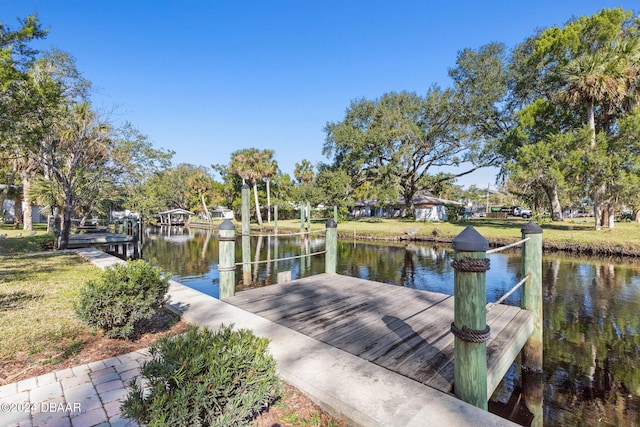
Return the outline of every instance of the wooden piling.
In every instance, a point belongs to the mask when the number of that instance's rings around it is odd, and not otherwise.
[[[530,222],[521,229],[523,239],[528,238],[530,239],[522,245],[522,276],[530,275],[528,279],[523,286],[521,308],[532,311],[534,316],[534,327],[532,332],[523,349],[523,360],[522,362],[524,369],[535,372],[542,372],[543,336],[543,317],[542,294],[542,228],[532,221],[528,221]]]
[[[455,258],[452,264],[455,270],[454,275],[454,321],[450,329],[455,336],[454,347],[454,390],[457,397],[466,402],[485,410],[488,410],[487,379],[487,365],[486,342],[489,337],[489,329],[486,323],[486,270],[488,270],[488,261],[486,254],[488,243],[473,227],[469,226],[458,235],[453,241],[453,247],[455,251]]]
[[[251,274],[252,270],[250,262],[251,256],[250,233],[250,188],[247,184],[243,184],[241,191],[242,201],[241,213],[242,219],[242,224],[241,228],[242,236],[242,251],[243,273],[243,285],[248,287],[251,283]]]
[[[277,235],[278,233],[278,206],[276,205],[275,204],[273,208],[274,210],[274,234]]]
[[[329,219],[326,223],[325,248],[326,252],[325,257],[325,273],[330,274],[335,274],[337,266],[337,224],[335,220]]]
[[[277,281],[276,283],[280,284],[290,282],[291,280],[291,270],[287,270],[289,271],[278,272],[277,275]]]
[[[221,299],[233,296],[235,293],[235,226],[229,219],[225,219],[219,226],[219,260],[218,264],[219,278],[219,298]]]

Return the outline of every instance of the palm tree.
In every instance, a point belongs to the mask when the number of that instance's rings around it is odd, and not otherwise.
[[[258,181],[262,179],[263,175],[262,174],[264,169],[262,161],[263,155],[260,150],[253,148],[249,148],[233,152],[231,156],[231,162],[229,168],[230,172],[238,174],[242,179],[244,185],[247,180],[251,181],[253,187],[256,210],[256,216],[259,224],[262,225],[262,219],[258,195],[257,186]]]
[[[207,221],[211,221],[211,217],[207,205],[206,201],[205,196],[213,187],[213,181],[209,175],[202,169],[196,169],[192,174],[187,177],[185,183],[187,187],[195,192],[198,196],[200,198]]]
[[[560,94],[561,99],[572,104],[584,104],[587,109],[587,126],[591,133],[590,138],[590,145],[591,149],[595,148],[596,140],[595,107],[599,105],[618,105],[624,100],[627,90],[625,79],[625,70],[618,56],[613,49],[600,50],[585,54],[568,63],[562,72],[567,84]]]
[[[313,166],[310,161],[304,159],[299,163],[295,164],[294,176],[295,176],[299,183],[308,183],[313,181],[314,175]]]
[[[268,208],[267,213],[267,222],[270,223],[271,221],[271,207],[270,186],[270,182],[272,177],[278,173],[278,165],[276,161],[271,159],[275,151],[272,150],[263,150],[265,165],[264,163],[263,176],[266,180],[267,204]]]
[[[617,52],[614,45],[584,54],[569,62],[564,68],[562,74],[566,83],[564,89],[559,93],[560,99],[574,105],[585,105],[587,110],[587,127],[589,131],[589,143],[591,152],[596,151],[596,135],[595,112],[597,106],[603,108],[620,105],[627,96],[627,90],[626,67]],[[595,229],[601,230],[601,220],[600,216],[601,206],[600,196],[604,193],[603,183],[593,182],[593,194]],[[597,171],[592,171],[595,176]]]

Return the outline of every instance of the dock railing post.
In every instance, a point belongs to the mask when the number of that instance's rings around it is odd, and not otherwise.
[[[530,239],[522,245],[522,276],[530,275],[522,289],[521,308],[529,310],[533,313],[533,330],[523,348],[522,355],[522,378],[524,402],[528,410],[533,414],[532,427],[544,426],[543,403],[543,303],[542,280],[542,228],[531,220],[521,230],[523,239],[528,238]]]
[[[140,257],[140,231],[141,227],[140,222],[140,218],[135,218],[134,216],[133,231],[133,250],[134,254],[133,255],[134,259],[139,259]]]
[[[242,251],[243,273],[243,286],[249,286],[251,282],[251,273],[252,271],[250,262],[251,256],[250,233],[250,188],[246,183],[241,187],[242,205],[241,211],[242,219],[242,225],[241,229],[242,235]]]
[[[329,219],[326,223],[325,247],[326,251],[325,258],[325,274],[335,274],[337,265],[337,224],[334,220]]]
[[[523,358],[523,366],[532,371],[542,371],[543,335],[542,318],[543,318],[542,295],[542,228],[532,221],[529,221],[521,230],[523,239],[528,238],[530,239],[522,244],[522,276],[530,275],[528,280],[523,284],[521,309],[522,308],[533,312],[534,320],[534,328],[524,347]]]
[[[225,219],[219,226],[219,260],[218,264],[219,276],[219,298],[221,299],[233,296],[235,293],[235,226],[229,219]]]
[[[453,240],[453,246],[455,253],[453,264],[454,272],[454,321],[451,326],[451,331],[455,335],[454,348],[454,390],[457,397],[464,401],[482,409],[488,410],[487,381],[487,365],[486,342],[489,338],[490,330],[486,323],[486,272],[489,268],[489,261],[486,257],[488,242],[470,225]]]

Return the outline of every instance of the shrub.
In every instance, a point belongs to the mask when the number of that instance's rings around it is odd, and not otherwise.
[[[90,325],[99,327],[104,331],[105,335],[111,338],[130,338],[136,333],[143,322],[151,318],[157,309],[161,307],[168,288],[168,279],[160,269],[152,266],[141,260],[129,261],[125,264],[118,264],[103,271],[99,278],[85,283],[80,292],[80,296],[75,308],[79,318]]]
[[[163,338],[154,346],[150,348],[152,358],[143,365],[141,372],[146,387],[141,386],[137,377],[130,382],[131,391],[121,407],[123,416],[149,426],[241,426],[250,425],[251,419],[282,394],[282,385],[276,373],[275,361],[267,351],[268,340],[257,337],[247,330],[232,331],[232,326],[222,326],[218,332],[192,327],[184,335]]]

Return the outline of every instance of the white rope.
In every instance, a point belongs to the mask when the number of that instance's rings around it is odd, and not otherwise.
[[[521,240],[504,246],[493,249],[486,251],[486,254],[489,254],[496,253],[521,244],[530,240],[530,236],[526,238]]]
[[[497,305],[502,303],[503,302],[514,292],[520,287],[531,277],[531,273],[528,273],[527,275],[502,297],[495,302],[496,303],[491,303],[487,304],[487,306],[486,310],[489,311]]]
[[[304,255],[294,256],[282,258],[265,260],[246,262],[239,262],[235,263],[235,266],[240,266],[246,264],[258,264],[271,262],[276,261],[280,261],[296,259],[300,258],[313,256],[316,255],[324,254],[328,251],[324,250],[326,251],[322,251],[308,254]]]

